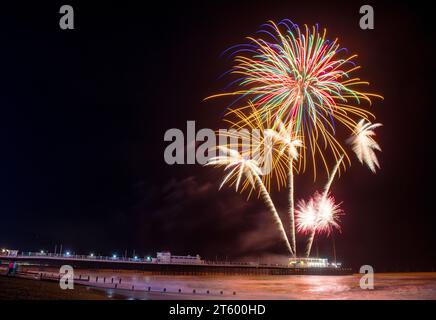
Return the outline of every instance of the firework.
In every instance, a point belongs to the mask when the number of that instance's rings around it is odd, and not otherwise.
[[[334,198],[328,194],[324,193],[323,195],[316,194],[313,200],[313,205],[315,209],[316,217],[314,224],[309,228],[306,230],[310,231],[310,235],[306,251],[306,257],[309,257],[314,238],[316,234],[320,234],[324,233],[328,235],[333,231],[333,228],[340,230],[339,221],[339,217],[343,215],[343,211],[340,207],[340,204],[336,204]]]
[[[210,158],[206,165],[225,166],[225,170],[231,170],[225,177],[220,185],[219,189],[221,189],[225,183],[229,183],[235,186],[237,192],[241,184],[242,179],[245,178],[242,184],[242,188],[243,190],[250,186],[250,187],[254,188],[255,186],[254,175],[260,175],[261,171],[256,161],[252,159],[248,159],[244,157],[236,150],[223,146],[219,146],[218,149],[226,154]]]
[[[334,229],[340,229],[339,217],[344,213],[329,192],[336,173],[352,162],[339,141],[337,131],[343,129],[349,130],[353,136],[348,140],[360,162],[366,164],[374,173],[379,164],[374,150],[382,150],[373,138],[375,129],[382,124],[371,124],[370,119],[375,116],[366,109],[365,105],[371,105],[371,98],[381,96],[360,90],[361,86],[370,84],[352,75],[361,68],[353,62],[357,55],[346,55],[346,49],[340,47],[337,39],[331,41],[326,38],[326,29],[320,32],[317,26],[300,28],[289,20],[284,20],[277,24],[271,21],[263,26],[255,38],[248,37],[249,43],[233,47],[234,67],[228,72],[238,77],[226,88],[226,92],[206,98],[229,96],[236,97],[225,120],[238,131],[224,134],[235,141],[218,148],[238,150],[228,156],[213,157],[208,164],[223,165],[229,171],[220,187],[227,183],[242,191],[249,189],[248,198],[253,191],[257,190],[272,212],[291,253],[296,255],[296,231],[310,235],[305,254],[309,257],[315,234],[325,234],[330,235]],[[330,176],[322,193],[317,193],[306,202],[300,200],[296,211],[294,201],[294,174],[305,171],[308,163],[312,164],[315,181],[319,161]],[[281,186],[289,184],[290,242],[287,237],[282,223],[269,194],[272,184],[277,184],[279,191]],[[244,129],[257,129],[260,134],[248,137]],[[336,163],[332,171],[330,164],[332,160]]]
[[[375,150],[381,151],[381,149],[377,142],[373,138],[375,135],[374,129],[378,127],[382,126],[382,124],[378,123],[373,124],[362,119],[359,122],[353,132],[353,135],[348,140],[349,143],[351,143],[353,150],[362,164],[365,163],[369,167],[372,172],[376,173],[376,167],[380,168],[379,163],[374,151]]]
[[[260,177],[261,171],[256,160],[243,157],[239,152],[226,146],[220,146],[219,149],[228,154],[210,158],[206,165],[225,166],[225,170],[231,170],[225,177],[219,188],[221,188],[225,183],[235,184],[237,191],[241,182],[245,175],[246,180],[243,184],[243,188],[247,188],[248,184],[251,188],[255,188],[256,184],[260,189],[260,194],[270,210],[273,214],[274,219],[280,230],[282,237],[286,243],[288,249],[293,256],[293,251],[278,213],[265,186]]]
[[[289,209],[291,241],[293,248],[294,254],[297,255],[296,248],[295,221],[294,216],[294,161],[298,159],[299,155],[299,149],[303,146],[301,140],[293,137],[292,134],[293,131],[288,128],[283,122],[279,121],[278,126],[278,130],[268,129],[266,134],[269,135],[280,144],[280,154],[287,153],[289,161],[288,169],[289,185]],[[292,128],[292,124],[288,127]]]
[[[239,77],[233,84],[238,85],[237,90],[212,96],[208,98],[223,96],[240,96],[234,103],[250,98],[261,118],[270,115],[290,126],[295,136],[299,136],[306,147],[298,164],[306,168],[306,151],[311,154],[315,179],[316,177],[316,154],[319,154],[326,171],[330,171],[325,155],[326,149],[331,150],[336,162],[343,153],[350,163],[344,148],[336,139],[336,123],[340,123],[352,131],[356,124],[355,117],[367,119],[372,113],[352,103],[360,104],[363,100],[371,104],[370,97],[379,95],[357,91],[358,86],[369,84],[351,75],[360,68],[353,61],[356,55],[346,56],[337,40],[329,41],[326,37],[326,30],[320,33],[317,26],[310,28],[306,26],[303,30],[289,20],[284,20],[277,24],[271,21],[258,32],[264,37],[248,38],[250,43],[234,47],[235,65],[230,73],[235,74]]]
[[[340,230],[340,227],[338,223],[340,215],[343,215],[343,211],[340,207],[341,203],[337,204],[336,205],[334,197],[329,194],[325,197],[318,195],[316,200],[317,214],[317,219],[316,230],[319,234],[324,233],[328,235],[333,231],[333,228]]]
[[[310,199],[306,202],[303,200],[299,202],[296,212],[297,216],[297,230],[304,234],[310,234],[306,251],[306,256],[309,257],[315,235],[324,233],[330,235],[334,228],[340,230],[339,217],[344,214],[342,209],[340,207],[340,203],[337,205],[333,196],[315,193],[315,196]]]
[[[334,197],[330,195],[324,196],[316,192],[315,195],[306,202],[302,199],[298,204],[297,211],[297,230],[302,233],[307,234],[312,234],[316,233],[320,234],[324,233],[328,235],[333,231],[333,228],[340,230],[339,221],[339,217],[343,215],[343,211],[340,207],[340,204],[336,204]]]
[[[312,198],[307,201],[301,200],[298,204],[296,212],[297,231],[304,234],[310,234],[316,227],[317,213],[314,198]]]
[[[249,100],[250,108],[244,111],[239,109],[229,110],[224,120],[231,129],[217,132],[219,136],[226,138],[228,147],[241,152],[244,157],[256,160],[262,172],[261,177],[264,184],[269,192],[275,185],[278,190],[287,185],[287,167],[289,162],[287,153],[283,153],[280,145],[274,143],[270,128],[272,126],[270,116],[262,120]]]
[[[279,189],[282,185],[286,185],[286,176],[288,176],[290,208],[289,206],[291,243],[294,254],[296,254],[296,244],[294,214],[294,164],[299,156],[299,150],[302,146],[302,141],[292,136],[292,130],[282,122],[278,120],[278,125],[273,126],[269,116],[265,120],[260,117],[253,104],[249,101],[250,113],[238,109],[229,111],[225,120],[230,124],[230,128],[236,130],[223,133],[233,141],[230,146],[237,149],[239,148],[248,156],[253,156],[264,169],[261,178],[269,191],[272,179],[276,181]],[[269,127],[277,127],[273,130]],[[246,151],[251,150],[251,153]]]
[[[310,254],[310,253],[314,238],[317,231],[323,231],[329,234],[331,230],[331,226],[337,226],[339,229],[339,226],[334,218],[342,211],[338,211],[340,206],[336,206],[333,197],[329,197],[329,191],[332,183],[341,163],[343,159],[343,154],[336,164],[334,168],[324,189],[322,196],[320,197],[317,195],[315,198],[316,202],[317,214],[316,227],[312,229],[310,235],[307,246],[306,253],[307,258]]]

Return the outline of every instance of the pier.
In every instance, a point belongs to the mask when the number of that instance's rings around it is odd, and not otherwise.
[[[24,252],[13,256],[2,254],[0,256],[1,263],[7,263],[11,261],[15,261],[19,264],[34,265],[48,267],[60,267],[63,265],[69,265],[74,268],[85,269],[134,270],[166,275],[209,275],[218,274],[231,275],[235,274],[244,275],[336,275],[353,274],[351,269],[331,265],[320,267],[300,266],[280,264],[268,264],[248,262],[213,261],[194,259],[191,261],[160,261],[156,259],[144,258],[133,258],[117,257],[63,254],[46,253]]]

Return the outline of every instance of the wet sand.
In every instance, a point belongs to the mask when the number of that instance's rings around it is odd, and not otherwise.
[[[107,300],[111,298],[104,292],[82,286],[77,286],[72,290],[61,290],[58,283],[12,277],[0,276],[0,300]],[[121,295],[119,298],[123,298]]]

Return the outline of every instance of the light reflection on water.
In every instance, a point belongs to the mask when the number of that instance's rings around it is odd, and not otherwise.
[[[375,290],[362,290],[359,286],[360,274],[345,276],[203,276],[163,276],[159,275],[123,274],[123,280],[127,287],[133,283],[139,290],[134,291],[128,290],[116,290],[108,289],[108,293],[116,293],[127,298],[144,299],[260,299],[264,300],[271,299],[394,299],[429,299],[436,300],[436,273],[398,273],[394,274],[375,274]],[[150,294],[146,291],[149,285],[152,289]],[[164,287],[167,292],[162,292]],[[177,293],[180,288],[182,293]]]
[[[374,281],[375,290],[362,290],[359,285],[361,275],[357,274],[345,276],[310,276],[306,275],[274,276],[244,276],[240,275],[188,276],[153,275],[145,272],[106,270],[93,270],[75,269],[75,275],[91,276],[91,282],[83,281],[82,284],[95,289],[104,290],[108,297],[126,299],[130,298],[139,299],[257,299],[265,300],[272,299],[427,299],[436,300],[436,273],[376,273]],[[43,268],[48,271],[57,272],[58,270],[47,268]]]

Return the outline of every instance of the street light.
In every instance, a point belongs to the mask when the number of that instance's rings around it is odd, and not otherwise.
[[[69,256],[70,256],[70,252],[68,251],[66,251],[66,255]]]

